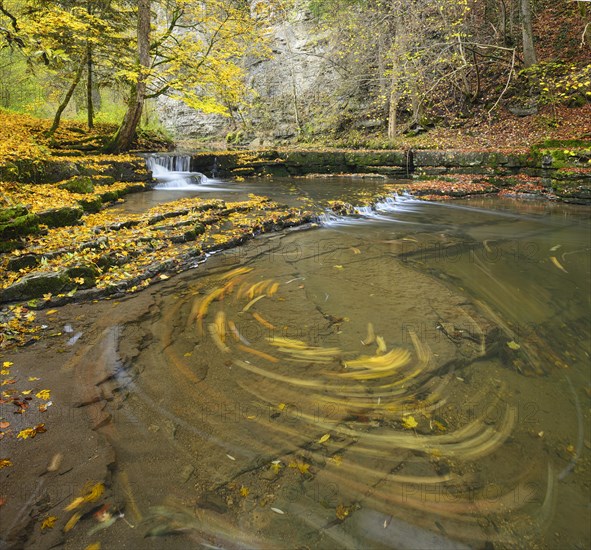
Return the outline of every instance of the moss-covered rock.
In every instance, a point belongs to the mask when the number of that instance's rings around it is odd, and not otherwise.
[[[40,221],[38,216],[34,214],[28,214],[27,214],[16,217],[2,223],[0,221],[0,239],[2,240],[21,237],[27,235],[39,233],[39,225]]]
[[[69,192],[81,194],[88,194],[94,192],[94,187],[92,179],[88,176],[77,176],[59,185],[58,187],[68,190]]]
[[[75,285],[84,288],[88,288],[93,287],[99,274],[99,270],[94,265],[86,264],[81,264],[76,266],[67,268],[65,271],[65,275],[70,278]],[[79,281],[83,278],[83,282]]]
[[[99,196],[95,196],[87,199],[83,199],[77,202],[86,213],[96,213],[100,211],[102,207],[103,202]]]
[[[25,276],[10,286],[0,291],[0,302],[18,301],[41,297],[45,294],[50,293],[54,294],[59,293],[66,289],[70,283],[70,279],[67,276],[64,271],[59,272],[35,272]]]
[[[9,222],[14,219],[23,216],[27,214],[28,212],[27,208],[21,205],[0,209],[0,224]]]
[[[17,272],[21,269],[29,268],[34,267],[39,264],[40,260],[39,256],[35,254],[25,254],[23,255],[14,257],[9,259],[7,266],[8,270]]]
[[[83,208],[79,206],[75,207],[64,207],[47,210],[38,214],[39,221],[49,227],[62,227],[71,225],[75,225],[82,216],[84,212]]]

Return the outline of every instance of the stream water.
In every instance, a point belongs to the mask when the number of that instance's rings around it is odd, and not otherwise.
[[[130,529],[121,521],[103,535],[148,548],[220,547],[225,548],[588,548],[590,540],[590,326],[591,225],[586,207],[488,199],[436,204],[398,198],[348,218],[327,218],[322,228],[264,236],[239,249],[228,251],[160,286],[136,321],[117,327],[119,401],[114,401],[111,441],[118,455],[113,490],[126,503],[127,517],[144,529]],[[240,199],[251,193],[264,194],[281,203],[317,205],[320,211],[328,199],[354,200],[362,194],[380,192],[381,181],[341,179],[307,179],[228,183],[189,173],[187,166],[171,166],[177,172],[161,171],[157,189],[128,198],[123,208],[136,211],[187,195]]]

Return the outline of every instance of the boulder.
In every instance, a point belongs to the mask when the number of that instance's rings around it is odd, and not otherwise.
[[[81,194],[88,194],[94,192],[94,186],[92,180],[89,176],[77,176],[63,183],[58,186],[59,188],[68,190],[69,192]]]
[[[61,292],[67,288],[70,283],[70,279],[66,274],[64,270],[59,272],[34,272],[25,276],[10,286],[0,291],[0,302],[18,301],[41,297],[45,294],[50,293],[55,294]]]
[[[84,212],[83,208],[79,206],[73,207],[66,207],[51,209],[37,214],[39,222],[51,227],[60,227],[72,225],[75,225],[82,216]]]

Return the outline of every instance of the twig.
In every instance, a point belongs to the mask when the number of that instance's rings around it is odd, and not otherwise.
[[[509,86],[512,76],[514,68],[516,51],[517,50],[513,49],[512,62],[507,81],[503,90],[495,103],[487,113],[489,117],[494,109],[495,109],[506,92]]]

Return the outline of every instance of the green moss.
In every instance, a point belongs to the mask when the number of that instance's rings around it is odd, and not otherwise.
[[[72,193],[85,194],[92,193],[94,190],[94,186],[91,178],[87,176],[79,176],[71,179],[64,183],[59,185],[60,188],[65,189]]]
[[[33,214],[26,214],[15,218],[5,223],[0,223],[0,239],[7,239],[39,233],[39,217]]]
[[[48,293],[56,294],[67,288],[69,281],[63,272],[59,273],[52,272],[50,273],[32,273],[24,277],[0,293],[0,301],[26,300],[42,296]]]
[[[572,139],[562,140],[548,139],[540,143],[532,146],[532,150],[548,149],[555,148],[587,148],[591,147],[591,140]]]
[[[77,224],[79,219],[82,217],[84,210],[80,207],[63,207],[61,208],[52,209],[38,213],[38,217],[41,223],[45,224],[49,227],[62,227]]]
[[[0,224],[9,222],[14,219],[26,215],[28,212],[27,208],[21,205],[16,206],[2,209],[0,209]]]
[[[73,283],[84,288],[88,288],[94,286],[96,281],[96,277],[100,274],[99,273],[98,269],[92,265],[83,264],[68,268],[65,272],[66,276],[70,278]],[[77,278],[80,279],[80,278],[84,279],[83,284],[73,280]]]
[[[83,209],[87,213],[96,213],[100,211],[102,207],[103,202],[100,197],[95,197],[88,199],[83,199],[77,202]]]

